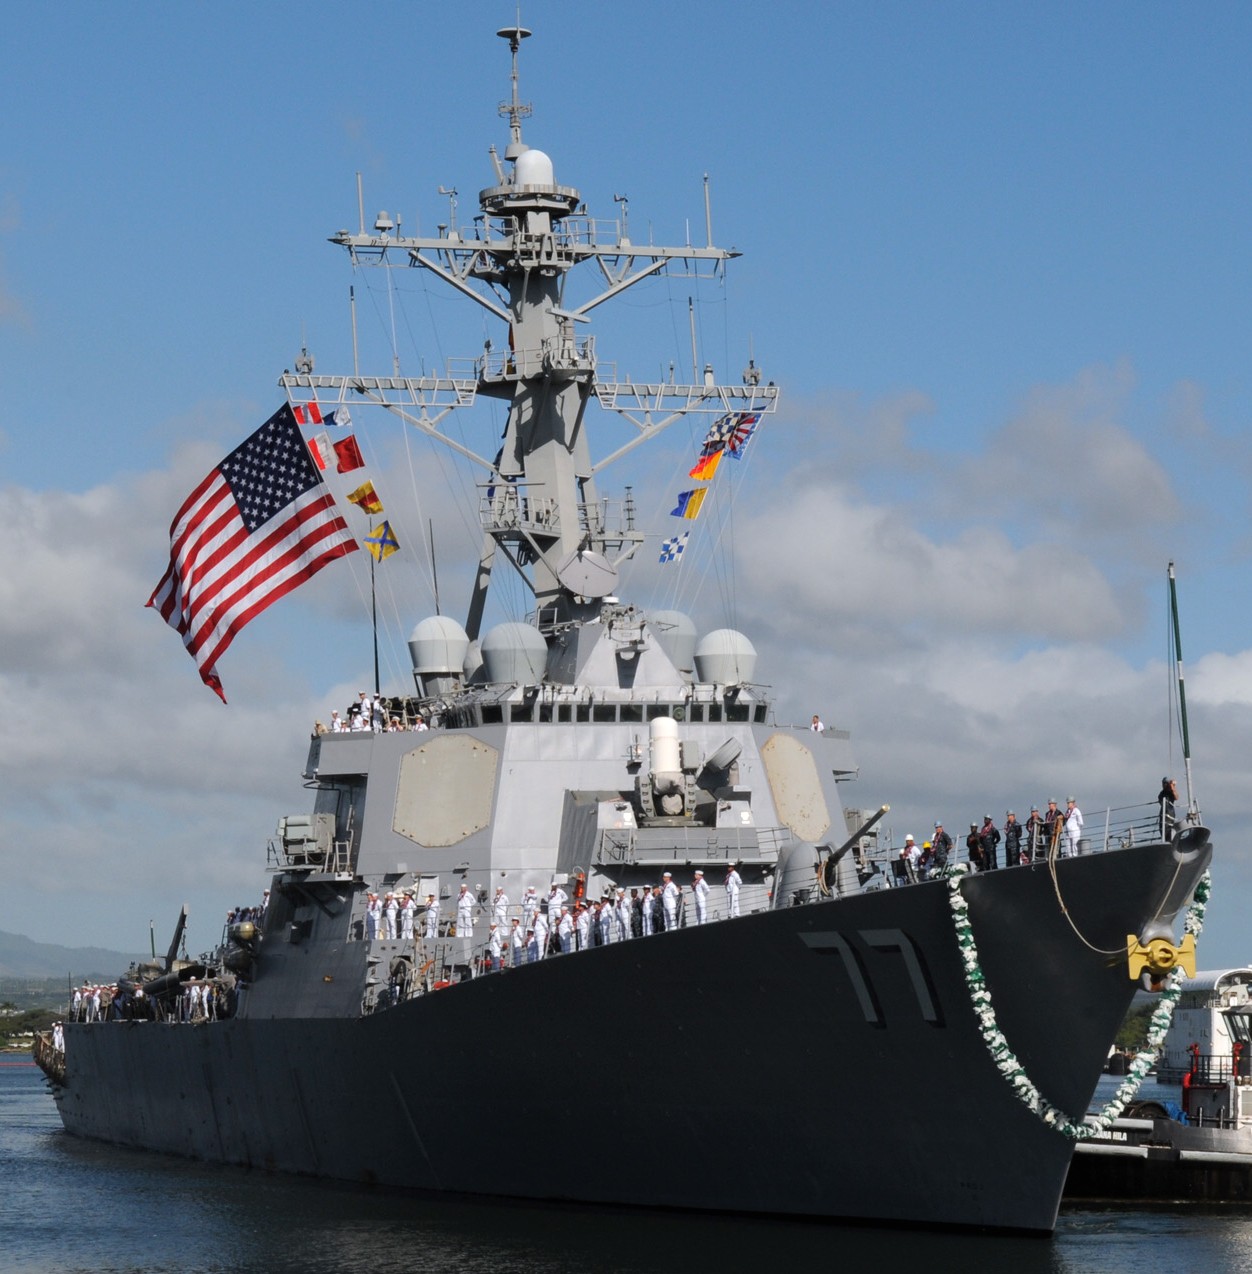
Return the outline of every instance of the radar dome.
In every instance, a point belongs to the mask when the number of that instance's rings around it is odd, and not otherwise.
[[[453,618],[436,615],[422,620],[414,629],[408,641],[414,671],[420,675],[430,673],[460,673],[463,669],[470,642],[464,628]]]
[[[543,637],[536,629],[525,623],[511,622],[498,625],[489,631],[482,640],[481,651],[487,682],[494,683],[536,684],[543,679],[547,662],[547,645]]]
[[[704,635],[696,645],[694,657],[696,677],[700,683],[734,685],[750,682],[754,677],[757,654],[750,640],[739,631],[728,629],[719,629]]]
[[[520,187],[533,186],[551,186],[555,184],[552,160],[545,152],[535,149],[529,149],[519,154],[515,162],[515,185]]]
[[[695,625],[691,618],[684,613],[673,610],[665,610],[652,613],[647,617],[650,631],[660,647],[679,671],[690,673],[693,669],[697,633]]]
[[[431,616],[422,621],[414,628],[408,643],[413,668],[420,695],[436,697],[450,692],[460,680],[469,642],[468,637],[461,625],[451,618],[443,616]]]

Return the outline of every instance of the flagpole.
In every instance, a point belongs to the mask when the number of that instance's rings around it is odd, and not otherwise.
[[[372,551],[370,557],[371,579],[371,594],[373,647],[375,695],[380,695],[380,683],[378,643],[376,598],[375,579],[375,558]],[[373,533],[373,523],[371,517],[370,524],[370,532]]]
[[[1191,755],[1185,696],[1185,688],[1174,562],[1170,561],[1167,569],[1175,661],[1175,667],[1184,763],[1184,773],[1187,792],[1188,815],[1198,820],[1198,807],[1195,802],[1192,776]]]

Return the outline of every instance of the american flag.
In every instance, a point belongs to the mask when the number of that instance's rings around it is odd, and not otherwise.
[[[290,406],[285,405],[211,471],[184,502],[170,527],[170,565],[148,602],[180,634],[204,681],[226,702],[215,666],[239,630],[261,611],[305,581],[330,562],[358,548],[314,464]]]

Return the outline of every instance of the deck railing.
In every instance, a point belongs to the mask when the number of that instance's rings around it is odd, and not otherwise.
[[[1157,801],[1122,807],[1108,807],[1094,814],[1084,812],[1084,823],[1077,845],[1077,855],[1084,855],[1160,843],[1171,838],[1183,820],[1168,817]],[[1023,825],[1020,853],[1025,863],[1044,861],[1052,855],[1069,856],[1071,847],[1064,830],[1064,811],[1059,811],[1050,836],[1045,825],[1029,830]],[[912,883],[940,874],[934,868],[916,870],[901,858],[899,847],[888,847],[866,856],[866,865],[882,874],[888,887]],[[976,868],[978,864],[971,857],[964,836],[954,836],[953,852],[949,855],[948,867],[968,863]],[[997,868],[1020,866],[1021,862],[1005,863],[1006,848],[1002,840],[996,847]]]

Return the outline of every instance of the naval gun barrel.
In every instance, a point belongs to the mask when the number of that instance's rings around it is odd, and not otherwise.
[[[883,818],[890,808],[889,804],[884,804],[854,833],[830,855],[831,860],[836,861],[842,857],[860,838],[866,834]]]
[[[144,984],[142,989],[145,995],[154,998],[177,992],[183,983],[194,978],[203,978],[207,971],[204,965],[189,962]]]
[[[830,853],[819,865],[817,878],[819,891],[824,895],[828,896],[835,890],[838,864],[852,847],[880,821],[891,808],[885,803],[844,842]],[[858,858],[858,869],[863,868],[863,864]]]

